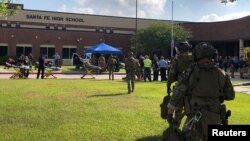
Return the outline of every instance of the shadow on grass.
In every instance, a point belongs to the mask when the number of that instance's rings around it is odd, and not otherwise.
[[[115,96],[128,95],[127,93],[119,93],[115,94],[108,94],[94,95],[88,96],[88,98],[97,97],[108,97]]]
[[[141,139],[137,139],[134,141],[161,141],[162,139],[162,137],[160,136],[146,136],[148,137],[139,138]]]

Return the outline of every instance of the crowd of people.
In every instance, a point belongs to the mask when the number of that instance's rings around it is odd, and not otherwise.
[[[230,74],[231,78],[235,78],[235,72],[239,72],[240,74],[240,78],[245,79],[243,78],[247,78],[248,68],[250,62],[247,61],[249,60],[247,60],[242,56],[241,55],[238,59],[238,56],[234,56],[234,57],[229,56],[222,58],[224,57],[220,56],[216,59],[216,64],[219,68],[224,69],[225,72],[230,72]]]
[[[153,80],[158,81],[158,74],[162,67],[164,67],[163,72],[161,70],[161,81],[167,80],[167,88],[168,98],[163,100],[165,106],[161,106],[161,112],[165,111],[165,115],[161,117],[169,122],[169,128],[163,132],[163,140],[182,141],[182,140],[189,141],[207,141],[208,137],[208,125],[212,124],[215,125],[227,125],[228,123],[227,119],[230,111],[226,109],[225,100],[234,100],[235,94],[229,75],[221,69],[220,57],[217,57],[217,51],[211,44],[203,42],[198,44],[193,50],[191,54],[189,51],[191,50],[191,45],[187,42],[182,42],[176,47],[177,57],[172,60],[170,68],[167,63],[162,56],[160,62],[155,54],[151,62],[148,55],[142,56],[138,59],[134,58],[133,52],[129,52],[128,56],[125,60],[125,65],[128,94],[135,92],[135,75],[138,78],[142,78],[146,82],[147,80],[151,82],[151,69],[153,72]],[[246,64],[241,56],[237,64],[235,60],[229,59],[227,66],[232,67],[241,69],[246,66]],[[185,123],[183,125],[182,130],[179,129],[184,116],[187,116]],[[168,79],[165,79],[165,74],[168,67]],[[175,87],[171,86],[175,82]]]
[[[235,97],[235,93],[229,76],[225,73],[229,70],[232,78],[234,78],[234,72],[239,70],[241,78],[244,78],[244,74],[249,63],[242,57],[238,59],[235,57],[218,57],[218,52],[211,44],[203,42],[196,45],[191,53],[191,45],[187,42],[181,42],[176,48],[176,57],[170,61],[163,56],[160,56],[160,60],[155,53],[151,58],[147,55],[136,57],[132,52],[128,52],[127,56],[124,60],[125,64],[126,78],[128,93],[129,95],[135,91],[135,80],[143,81],[145,82],[158,81],[160,76],[160,80],[167,83],[167,100],[164,99],[161,105],[161,112],[166,111],[162,114],[162,118],[167,120],[171,128],[179,131],[183,117],[187,116],[186,120],[182,128],[182,138],[186,141],[207,141],[208,133],[208,124],[215,124],[219,125],[223,124],[227,124],[225,113],[227,113],[224,102],[224,100],[233,100]],[[120,64],[118,57],[110,54],[107,60],[103,54],[98,57],[94,54],[93,54],[89,63],[92,65],[101,67],[101,71],[109,70],[109,80],[114,80],[114,73],[118,68]],[[38,59],[38,64],[37,79],[41,76],[42,80],[44,77],[44,73],[46,65],[46,58],[41,54]],[[18,60],[22,64],[32,68],[33,55],[31,53],[25,57],[22,53]],[[55,66],[59,66],[60,62],[60,56],[57,52],[54,56],[55,62]],[[170,130],[166,130],[163,135],[163,140],[167,140],[172,135],[168,134]],[[21,71],[24,77],[28,77],[30,69],[22,69]],[[153,79],[151,76],[153,73]]]

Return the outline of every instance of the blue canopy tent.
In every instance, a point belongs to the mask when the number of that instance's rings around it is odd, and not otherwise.
[[[119,49],[113,47],[105,43],[100,43],[98,44],[97,44],[85,50],[85,53],[93,53],[108,54],[122,54],[122,51]]]

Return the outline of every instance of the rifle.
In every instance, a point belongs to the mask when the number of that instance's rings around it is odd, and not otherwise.
[[[224,104],[220,105],[220,110],[221,120],[223,125],[228,125],[228,119],[231,115],[231,110],[226,110],[226,106],[227,105]]]
[[[160,104],[161,114],[161,118],[164,119],[168,119],[168,115],[169,117],[168,112],[168,107],[167,106],[171,98],[171,91],[169,91],[168,93],[167,91],[167,96],[164,97],[162,103]],[[173,86],[173,90],[174,88],[176,86]]]

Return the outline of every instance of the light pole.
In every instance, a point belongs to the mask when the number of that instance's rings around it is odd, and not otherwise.
[[[173,8],[174,4],[173,0],[172,1],[172,21],[171,26],[172,24],[171,35],[171,59],[173,56],[174,42],[174,41],[173,34],[174,36],[173,26],[174,22],[173,24],[174,20],[173,22]]]
[[[138,16],[137,18],[138,14],[137,15],[138,11],[137,13],[138,5],[138,0],[136,0],[136,17],[135,30],[135,53],[137,56],[137,32],[138,20]]]

